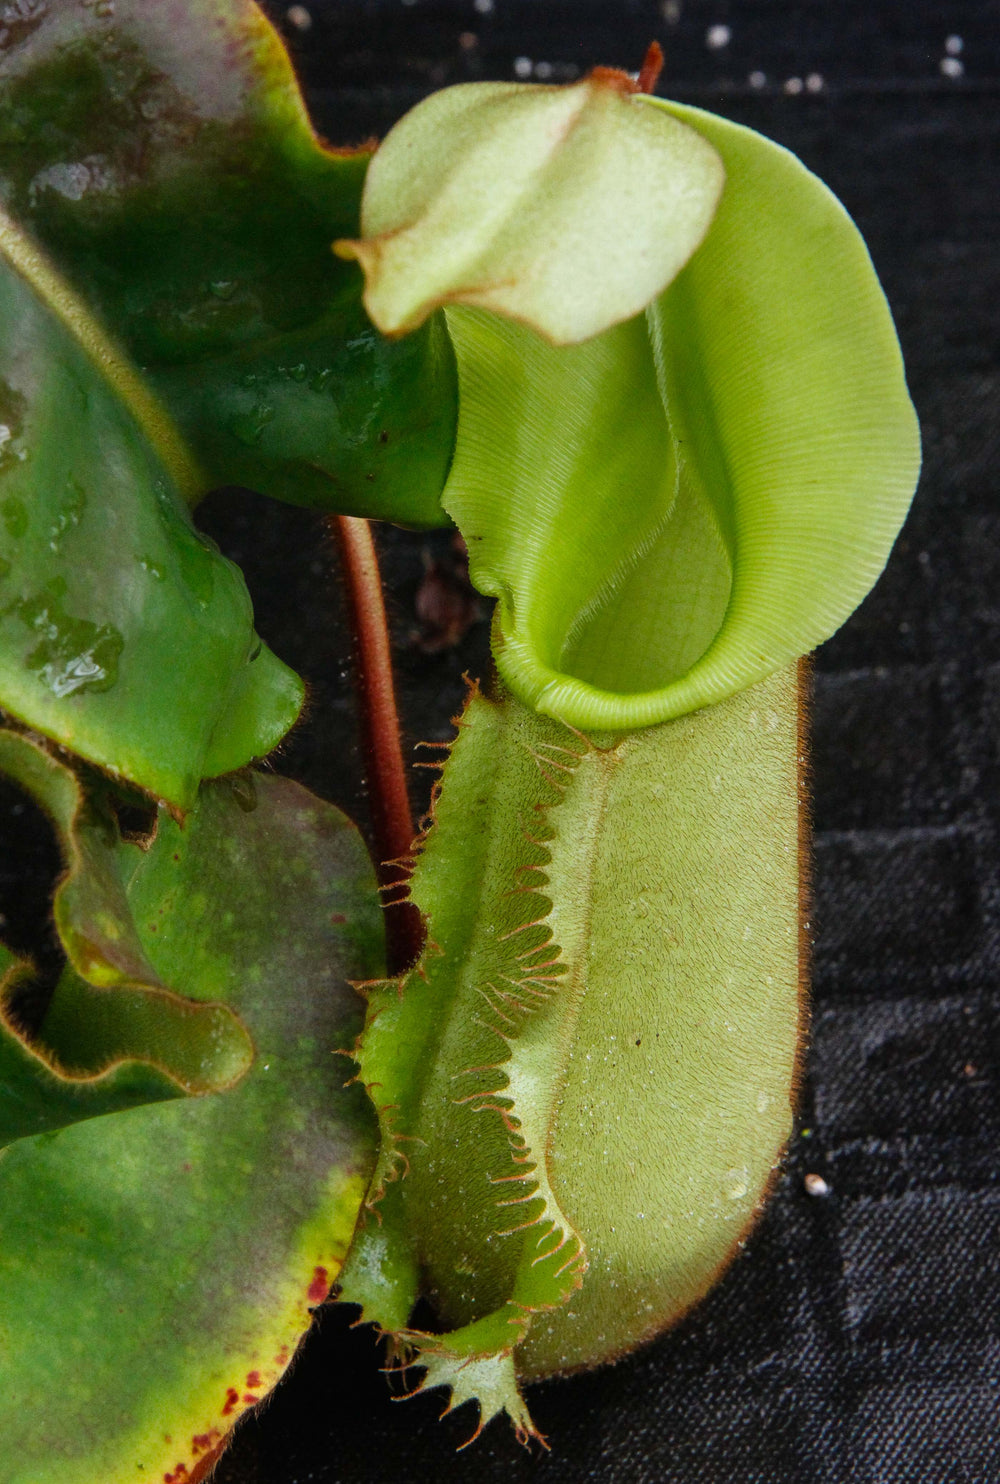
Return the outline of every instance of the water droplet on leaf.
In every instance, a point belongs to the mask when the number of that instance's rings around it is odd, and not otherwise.
[[[124,646],[123,635],[113,626],[71,616],[62,606],[57,583],[52,583],[45,593],[20,600],[10,611],[38,635],[38,641],[25,660],[26,667],[57,697],[61,699],[83,689],[106,691],[117,682],[119,657]]]
[[[230,430],[237,439],[246,446],[254,447],[259,444],[265,428],[275,417],[275,407],[263,402],[259,402],[247,412],[238,414],[230,423]]]
[[[724,1180],[724,1191],[727,1198],[734,1201],[742,1199],[747,1193],[749,1186],[748,1175],[746,1169],[732,1169],[727,1171]]]

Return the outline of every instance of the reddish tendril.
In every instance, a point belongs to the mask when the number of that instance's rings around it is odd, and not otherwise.
[[[621,69],[599,66],[592,69],[588,76],[589,81],[626,95],[641,93],[652,93],[657,83],[664,64],[664,56],[660,43],[653,41],[649,45],[640,71],[635,76]]]
[[[660,44],[655,40],[650,43],[636,80],[636,91],[645,94],[653,94],[664,66],[664,55]]]
[[[394,977],[415,963],[423,947],[424,929],[419,912],[407,898],[408,864],[416,834],[410,807],[393,682],[390,644],[377,556],[368,520],[336,515],[330,523],[338,539],[351,624],[356,644],[356,678],[364,755],[369,792],[377,875],[385,909],[387,972]]]

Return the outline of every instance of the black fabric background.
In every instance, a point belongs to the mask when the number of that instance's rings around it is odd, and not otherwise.
[[[268,6],[296,54],[319,129],[337,143],[379,133],[431,88],[475,77],[512,78],[517,57],[548,64],[556,81],[599,63],[636,68],[653,36],[668,52],[660,93],[714,108],[790,146],[835,189],[863,230],[895,314],[924,435],[925,469],[912,515],[877,590],[816,659],[813,737],[815,944],[811,1048],[798,1135],[767,1213],[718,1289],[672,1333],[611,1369],[534,1388],[529,1401],[553,1452],[528,1454],[498,1422],[468,1452],[455,1452],[473,1427],[468,1409],[438,1422],[439,1398],[391,1402],[371,1335],[349,1328],[350,1312],[323,1311],[291,1374],[261,1414],[245,1422],[216,1477],[223,1484],[367,1484],[438,1478],[442,1484],[660,1484],[997,1484],[1000,1479],[1000,1205],[997,1072],[1000,951],[1000,571],[997,187],[1000,4],[805,0],[496,0],[485,14],[470,0],[306,0],[313,25],[301,31],[278,3]],[[263,635],[312,682],[314,708],[277,765],[364,816],[354,765],[347,653],[331,560],[316,517],[234,494],[212,497],[205,524],[248,571]],[[428,554],[446,557],[447,539],[387,531],[382,542],[391,587],[406,726],[411,739],[444,737],[462,693],[461,670],[486,666],[486,623],[476,625],[460,648],[431,658],[412,645],[414,595]],[[2,905],[10,922],[37,920],[52,848],[14,796],[1,794],[8,855]],[[961,36],[963,77],[941,73],[947,36]],[[705,32],[718,23],[732,28],[728,47],[709,49]],[[810,1198],[802,1179],[819,1172],[831,1193]],[[785,88],[815,72],[821,90]]]

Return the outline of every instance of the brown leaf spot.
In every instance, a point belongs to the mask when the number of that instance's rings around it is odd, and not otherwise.
[[[263,1382],[259,1371],[255,1369],[248,1373],[246,1379],[246,1386],[252,1390],[258,1390],[262,1387]]]
[[[183,1462],[178,1464],[173,1471],[164,1474],[163,1478],[164,1484],[191,1484],[189,1472],[186,1465]]]
[[[261,1399],[258,1395],[248,1392],[243,1395],[242,1400],[244,1404],[248,1406],[254,1405]]]
[[[206,1433],[192,1436],[192,1452],[195,1457],[213,1447],[219,1439],[218,1429],[212,1429]]]
[[[221,1416],[229,1416],[233,1411],[239,1402],[239,1393],[235,1388],[229,1387],[227,1391],[224,1403],[221,1410]]]
[[[312,1279],[307,1292],[307,1299],[310,1305],[318,1305],[326,1299],[330,1286],[330,1279],[326,1267],[315,1266]]]
[[[206,1480],[227,1446],[228,1439],[224,1438],[196,1464],[186,1484],[202,1484]]]

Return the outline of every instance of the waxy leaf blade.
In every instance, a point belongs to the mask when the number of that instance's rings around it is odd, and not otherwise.
[[[442,501],[470,545],[470,573],[479,590],[498,598],[494,635],[499,672],[524,703],[583,729],[652,725],[733,694],[814,647],[841,624],[875,582],[909,505],[919,466],[919,440],[891,318],[861,238],[831,193],[790,154],[753,132],[696,110],[670,106],[673,113],[705,136],[722,157],[727,177],[718,209],[701,247],[643,316],[570,350],[551,348],[526,329],[464,308],[446,311],[459,362],[460,416],[455,458]]]
[[[372,1164],[372,1130],[359,1088],[344,1089],[351,1065],[335,1053],[357,1030],[359,1002],[346,981],[379,970],[381,924],[371,867],[357,833],[340,813],[285,779],[259,777],[254,801],[228,781],[206,785],[183,829],[164,813],[154,842],[129,879],[128,897],[145,949],[164,982],[182,982],[191,997],[226,1001],[252,1031],[257,1056],[251,1073],[230,1092],[139,1108],[14,1145],[0,1162],[0,1286],[4,1341],[0,1356],[1,1484],[100,1484],[134,1478],[200,1479],[236,1418],[274,1385],[338,1271]]]
[[[52,0],[11,36],[0,62],[0,194],[136,361],[180,425],[203,467],[203,485],[244,484],[293,503],[430,525],[444,523],[438,500],[454,441],[455,393],[453,355],[440,320],[402,344],[390,344],[372,327],[361,304],[362,274],[331,253],[333,239],[357,233],[359,200],[371,150],[336,152],[322,145],[312,129],[283,44],[258,7],[245,0],[118,0],[114,6]]]
[[[296,718],[302,699],[301,683],[254,634],[250,599],[240,573],[194,530],[181,492],[195,477],[184,449],[138,380],[76,298],[12,222],[0,221],[0,701],[8,712],[85,758],[182,808],[190,805],[201,777],[243,764],[270,751]]]

